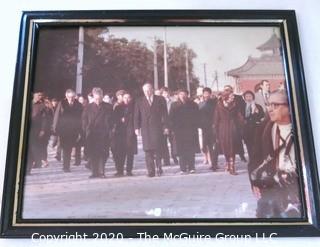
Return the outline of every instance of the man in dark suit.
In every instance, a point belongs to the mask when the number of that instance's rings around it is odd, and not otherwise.
[[[105,163],[107,159],[109,154],[110,140],[110,134],[112,126],[112,105],[102,101],[103,97],[103,93],[102,89],[98,88],[93,88],[92,92],[93,96],[93,102],[87,105],[83,112],[82,117],[82,125],[83,131],[85,135],[85,144],[86,150],[91,168],[92,174],[89,178],[105,177],[104,170]]]
[[[195,173],[195,153],[199,152],[200,150],[198,139],[198,128],[200,127],[199,114],[199,109],[197,104],[188,98],[188,94],[189,94],[187,90],[179,90],[178,96],[179,100],[173,103],[169,114],[170,126],[174,134],[174,137],[176,141],[176,146],[177,154],[179,158],[180,169],[182,174]]]
[[[134,103],[132,98],[129,93],[124,91],[122,98],[123,101],[115,106],[113,116],[112,144],[113,156],[115,162],[115,166],[117,171],[115,176],[124,176],[124,166],[126,161],[126,176],[132,176],[132,173],[134,156],[137,152],[137,137],[135,134],[133,123],[134,109]]]
[[[267,114],[268,110],[267,109],[268,101],[270,94],[270,82],[267,80],[262,80],[260,84],[260,88],[259,89],[255,94],[255,100],[257,104],[261,105],[261,106],[266,114]]]
[[[174,154],[174,148],[173,150],[174,144],[173,136],[170,130],[169,133],[169,134],[164,136],[164,146],[163,161],[165,166],[169,166],[170,164],[170,155],[174,162],[174,164],[178,164],[178,160],[176,156]],[[167,110],[169,114],[170,110],[171,106],[174,101],[171,96],[169,88],[165,87],[162,87],[161,90],[161,97],[162,95],[165,99],[167,104]],[[170,151],[169,153],[168,141],[170,144]]]
[[[209,155],[211,164],[211,168],[214,172],[217,169],[218,153],[216,142],[216,138],[215,134],[213,130],[213,126],[214,114],[217,102],[217,98],[212,96],[212,90],[207,87],[203,89],[203,101],[199,103],[200,119],[200,126],[202,130],[202,152]]]
[[[35,92],[33,95],[33,99],[31,109],[31,114],[30,118],[31,124],[30,123],[29,142],[29,146],[30,148],[28,154],[27,174],[30,174],[33,167],[41,167],[41,151],[43,148],[43,140],[45,136],[45,132],[49,125],[47,116],[46,107],[43,101],[43,93],[39,92]]]
[[[53,124],[53,132],[57,134],[60,138],[61,146],[63,154],[63,168],[64,172],[70,172],[70,164],[72,148],[76,146],[77,141],[79,141],[81,137],[81,124],[82,106],[75,98],[76,95],[74,91],[70,89],[68,89],[65,94],[65,98],[59,103],[55,112]],[[80,165],[81,159],[81,154],[76,155],[76,159],[75,163]]]
[[[246,103],[243,107],[242,112],[245,121],[243,131],[243,137],[247,148],[249,160],[248,167],[249,171],[251,166],[253,155],[255,143],[254,145],[255,132],[257,131],[259,125],[263,122],[265,115],[262,107],[258,104],[256,104],[255,100],[255,96],[253,92],[249,90],[243,93],[243,97]]]
[[[163,151],[163,135],[168,134],[167,123],[167,119],[168,115],[166,103],[165,99],[161,96],[154,95],[154,91],[152,85],[146,82],[143,87],[144,96],[138,99],[135,104],[134,125],[136,135],[139,135],[141,130],[143,149],[145,152],[146,163],[149,177],[155,177],[155,168],[157,168],[157,174],[160,176],[162,173],[161,163],[161,159]]]

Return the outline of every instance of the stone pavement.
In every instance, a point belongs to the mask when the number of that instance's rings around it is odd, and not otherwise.
[[[44,218],[48,219],[85,218],[255,218],[256,200],[252,194],[249,183],[246,164],[237,159],[236,165],[239,176],[233,176],[223,171],[224,159],[222,155],[218,158],[220,169],[216,172],[212,172],[207,165],[203,164],[202,155],[198,154],[196,158],[196,174],[180,175],[179,165],[163,166],[164,174],[160,177],[150,178],[146,176],[144,154],[141,148],[141,142],[139,142],[139,153],[135,157],[133,177],[114,177],[115,170],[113,161],[109,158],[106,167],[106,179],[88,179],[90,172],[84,165],[84,160],[80,166],[71,166],[71,173],[63,173],[62,164],[54,159],[54,151],[49,145],[49,167],[32,169],[32,175],[26,177],[23,205],[23,218],[34,219]]]

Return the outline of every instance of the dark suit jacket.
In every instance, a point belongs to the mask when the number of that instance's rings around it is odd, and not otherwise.
[[[66,139],[71,142],[74,142],[78,137],[80,133],[81,135],[81,124],[82,106],[76,99],[73,104],[74,105],[69,105],[67,99],[63,99],[58,105],[56,110],[55,113],[53,123],[53,131],[58,135]]]
[[[183,104],[181,101],[174,102],[171,107],[169,115],[170,125],[173,132],[174,137],[176,146],[174,150],[176,150],[175,154],[179,156],[188,153],[196,153],[200,151],[198,135],[198,129],[200,126],[200,117],[198,105],[190,100]]]
[[[243,108],[243,114],[245,122],[244,127],[244,137],[247,139],[253,140],[253,136],[254,136],[258,125],[261,124],[264,119],[265,115],[262,107],[258,104],[256,104],[257,112],[252,113],[248,116],[245,116],[246,106],[246,104]]]
[[[112,105],[104,102],[101,102],[99,106],[95,103],[91,103],[87,105],[83,112],[82,117],[82,125],[83,131],[85,135],[85,139],[88,155],[100,155],[107,152],[107,148],[109,147],[110,141],[110,135],[112,127]]]
[[[30,133],[30,138],[39,138],[39,135],[40,131],[44,131],[45,132],[49,125],[47,115],[46,108],[43,102],[38,102],[36,103],[32,103],[31,110],[31,116]]]
[[[213,122],[213,118],[215,110],[217,103],[217,98],[212,98],[214,99],[209,99],[208,101],[204,101],[199,103],[200,117],[200,126],[203,130],[212,129]]]
[[[114,109],[113,116],[113,122],[112,147],[116,150],[120,149],[125,150],[126,153],[131,154],[137,154],[137,136],[135,135],[133,123],[134,123],[134,104],[133,102],[128,105],[121,104],[117,105]],[[121,120],[124,119],[124,121]]]
[[[165,99],[161,96],[153,95],[153,101],[151,107],[146,97],[144,96],[140,98],[136,101],[135,107],[134,120],[134,129],[141,129],[142,138],[143,146],[144,151],[149,151],[153,150],[155,151],[162,152],[163,138],[163,132],[164,128],[167,128],[167,120],[168,116],[167,107]]]
[[[249,174],[260,165],[261,165],[265,158],[267,158],[269,154],[272,157],[274,157],[274,149],[272,139],[272,129],[274,122],[271,122],[270,119],[265,119],[262,123],[257,126],[257,130],[255,131],[254,142],[254,147],[252,160],[248,166],[248,170]],[[251,179],[249,175],[250,181],[251,183]]]

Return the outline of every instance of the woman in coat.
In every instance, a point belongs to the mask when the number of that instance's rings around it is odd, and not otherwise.
[[[230,90],[225,90],[222,95],[222,96],[217,105],[214,116],[214,127],[217,134],[218,143],[221,153],[224,154],[226,161],[226,171],[229,171],[231,175],[237,175],[235,168],[235,154],[238,153],[238,140],[239,136],[237,132],[238,128],[237,124],[243,124],[243,119],[234,99],[234,93]]]

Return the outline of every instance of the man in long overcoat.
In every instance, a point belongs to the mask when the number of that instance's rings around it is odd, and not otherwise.
[[[113,116],[112,144],[112,148],[117,172],[115,176],[124,176],[124,166],[126,161],[126,176],[132,176],[132,173],[134,156],[137,152],[137,137],[135,134],[133,123],[134,109],[134,104],[133,100],[131,96],[128,92],[123,92],[123,102],[115,106]]]
[[[31,122],[30,126],[29,139],[29,144],[30,150],[28,154],[27,174],[30,174],[32,167],[41,167],[41,151],[43,148],[43,140],[45,136],[45,132],[49,124],[46,112],[46,108],[43,99],[43,94],[40,92],[35,92],[33,95],[30,120]]]
[[[63,168],[64,172],[70,172],[70,164],[72,148],[76,146],[77,141],[79,141],[81,136],[81,124],[82,106],[75,98],[76,95],[74,91],[70,89],[68,89],[65,94],[65,98],[59,103],[55,112],[53,123],[53,132],[57,134],[60,138],[61,147],[63,152]],[[77,154],[75,163],[80,165],[81,154]]]
[[[148,177],[154,177],[156,169],[157,167],[157,174],[160,176],[162,173],[161,163],[161,159],[163,151],[163,135],[168,134],[167,123],[167,119],[168,115],[166,103],[165,99],[161,96],[154,95],[154,91],[152,85],[146,82],[143,87],[144,96],[138,99],[135,104],[134,125],[136,135],[139,135],[141,130],[143,149],[145,152],[146,164],[148,172]]]
[[[85,137],[85,145],[87,154],[91,168],[92,174],[89,178],[94,178],[98,177],[105,178],[104,169],[105,163],[107,159],[109,154],[110,140],[110,134],[112,126],[112,105],[102,101],[103,97],[103,93],[102,89],[98,88],[93,88],[92,92],[93,96],[93,102],[87,105],[83,112],[82,117],[82,124],[83,130]]]
[[[188,90],[180,90],[178,94],[179,100],[173,103],[170,110],[169,117],[170,122],[170,126],[173,132],[176,143],[176,150],[179,161],[181,172],[184,173],[188,172],[193,173],[195,172],[195,153],[199,152],[200,150],[198,139],[198,127],[200,127],[199,115],[199,109],[197,104],[188,98]]]
[[[200,119],[200,126],[202,130],[202,148],[204,153],[209,154],[211,164],[211,168],[214,172],[217,168],[218,156],[219,152],[218,148],[216,144],[216,134],[213,130],[213,126],[214,114],[217,103],[217,98],[212,96],[212,90],[207,87],[203,89],[203,101],[199,103]]]

